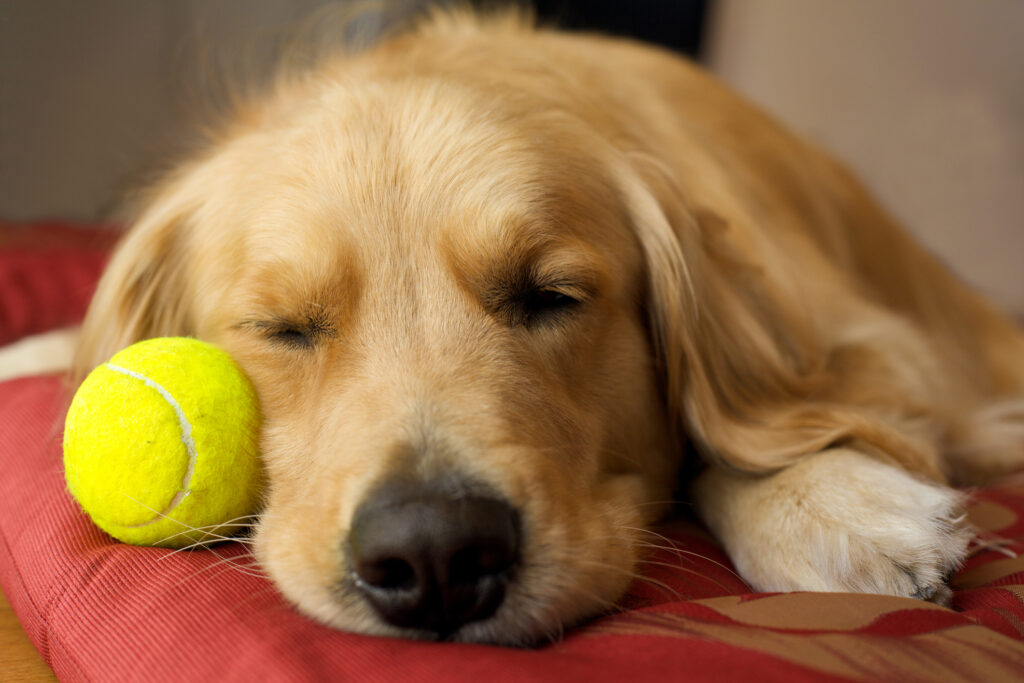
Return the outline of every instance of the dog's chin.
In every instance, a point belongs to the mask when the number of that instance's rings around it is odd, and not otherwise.
[[[539,623],[526,626],[516,617],[506,618],[498,615],[479,621],[466,624],[449,634],[443,635],[428,630],[394,627],[374,617],[357,618],[350,612],[323,623],[335,629],[360,635],[430,642],[444,642],[482,644],[514,648],[532,648],[557,639],[564,629],[564,625],[545,627]],[[306,616],[317,618],[313,613]]]
[[[542,586],[510,585],[508,598],[491,617],[464,624],[452,632],[443,634],[423,629],[397,627],[383,621],[363,597],[338,588],[300,586],[288,580],[278,586],[284,596],[301,613],[332,628],[361,635],[428,641],[460,642],[524,648],[535,647],[559,640],[567,629],[604,610],[615,603],[625,590],[625,585],[616,586],[607,596],[600,596],[582,586],[556,585]]]
[[[385,623],[368,612],[343,608],[339,606],[334,619],[322,620],[326,625],[339,630],[362,635],[420,641],[483,644],[516,648],[532,648],[556,640],[568,625],[557,622],[553,624],[543,624],[524,614],[517,614],[514,609],[503,609],[489,618],[465,624],[450,633],[441,635],[436,632],[422,629],[396,627]],[[319,618],[314,614],[306,613],[310,617]]]
[[[535,647],[559,640],[569,628],[612,608],[627,590],[637,558],[624,547],[617,558],[624,566],[616,567],[603,563],[599,576],[595,575],[594,563],[574,562],[574,558],[535,558],[535,562],[520,568],[516,579],[509,584],[505,599],[495,612],[486,618],[468,622],[448,633],[441,634],[425,629],[397,627],[384,621],[365,598],[346,580],[322,581],[313,566],[297,567],[294,562],[282,563],[266,544],[257,542],[256,556],[264,570],[284,596],[299,612],[331,628],[356,634],[424,641],[440,641],[485,644],[513,647]]]

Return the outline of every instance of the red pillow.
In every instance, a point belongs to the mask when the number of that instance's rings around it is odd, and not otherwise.
[[[64,401],[57,377],[14,380],[0,385],[0,582],[36,647],[63,680],[220,680],[225,678],[272,680],[456,680],[485,677],[545,680],[662,680],[679,677],[714,680],[736,677],[786,681],[852,677],[1001,679],[1019,675],[1024,661],[1024,561],[989,550],[974,557],[956,579],[956,612],[910,599],[865,595],[795,593],[756,596],[729,570],[725,556],[696,524],[682,519],[665,529],[679,549],[652,558],[651,584],[638,583],[625,602],[630,608],[573,630],[561,641],[532,651],[474,645],[422,643],[354,635],[331,630],[300,615],[283,602],[271,584],[251,571],[243,544],[231,543],[207,551],[179,552],[117,544],[91,524],[64,490],[58,421]],[[978,522],[1014,539],[1023,533],[1024,487],[992,489],[980,495],[973,509]]]
[[[7,344],[28,335],[43,332],[79,322],[84,314],[95,283],[104,265],[109,248],[119,234],[114,230],[99,228],[81,228],[61,223],[19,225],[0,222],[0,345]]]
[[[0,584],[38,650],[63,680],[481,680],[720,680],[939,679],[1003,680],[1019,677],[1024,666],[1024,559],[1003,553],[1024,550],[1024,482],[977,493],[970,517],[978,526],[1012,540],[1005,549],[979,551],[955,579],[954,611],[910,599],[851,594],[755,594],[733,573],[723,552],[694,521],[680,520],[663,529],[676,547],[656,554],[645,567],[648,580],[635,583],[621,611],[570,631],[563,640],[534,650],[518,650],[476,645],[414,642],[354,635],[331,630],[303,617],[284,603],[272,585],[253,571],[243,545],[235,542],[204,551],[182,552],[119,545],[92,525],[65,491],[61,463],[60,426],[65,399],[57,377],[22,379],[0,384]],[[30,277],[45,279],[53,268],[44,258]]]

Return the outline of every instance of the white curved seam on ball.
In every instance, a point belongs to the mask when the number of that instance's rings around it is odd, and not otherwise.
[[[181,487],[164,511],[158,512],[154,519],[135,525],[127,525],[133,528],[147,526],[165,517],[169,517],[169,513],[177,507],[186,496],[190,494],[188,487],[194,471],[198,456],[192,433],[192,426],[180,405],[168,390],[150,378],[142,374],[107,362],[106,367],[114,371],[141,381],[146,385],[158,392],[161,396],[172,408],[178,421],[181,433],[181,439],[188,453],[188,463]]]

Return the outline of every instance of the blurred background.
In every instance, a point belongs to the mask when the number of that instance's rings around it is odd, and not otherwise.
[[[694,55],[726,81],[800,132],[844,159],[902,221],[967,280],[1015,312],[1024,315],[1024,11],[1023,0],[535,0],[540,14],[565,26],[634,36]],[[120,196],[187,138],[203,54],[256,44],[328,3],[321,0],[0,0],[0,221],[28,221],[54,218],[90,222],[107,217]],[[380,2],[387,16],[369,16],[370,31],[427,3],[422,0]]]

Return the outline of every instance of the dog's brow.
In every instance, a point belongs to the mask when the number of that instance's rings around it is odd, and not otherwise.
[[[298,329],[334,337],[338,332],[321,305],[314,309],[308,309],[296,315],[285,313],[273,313],[261,315],[253,315],[238,322],[235,327],[244,328],[252,328],[261,330]]]
[[[531,240],[525,240],[514,246],[497,261],[494,270],[495,274],[511,280],[528,280],[539,286],[556,286],[560,283],[572,283],[588,289],[595,287],[598,258],[591,248],[574,240],[557,239],[549,235],[542,235]]]

